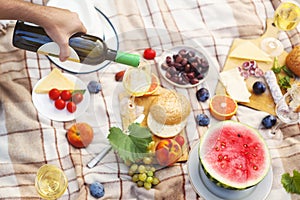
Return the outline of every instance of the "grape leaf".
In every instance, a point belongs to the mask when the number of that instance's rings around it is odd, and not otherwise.
[[[110,128],[108,138],[111,145],[114,150],[118,152],[119,156],[125,161],[129,160],[133,162],[144,157],[148,154],[148,146],[149,144],[152,140],[152,136],[149,129],[145,127],[140,126],[138,123],[132,123],[128,128],[128,135],[123,132],[120,128],[114,127]]]
[[[283,186],[288,193],[293,193],[300,194],[300,173],[296,170],[293,171],[293,176],[289,176],[291,175],[288,173],[283,174],[281,178],[281,182]]]

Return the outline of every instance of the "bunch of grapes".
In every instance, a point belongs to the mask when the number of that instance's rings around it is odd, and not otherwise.
[[[152,160],[152,158],[150,157],[144,157],[142,163],[133,163],[129,168],[129,174],[132,178],[132,181],[136,183],[138,187],[143,187],[148,190],[152,188],[152,187],[156,185],[160,182],[158,178],[155,175],[156,168],[152,165],[151,166]]]

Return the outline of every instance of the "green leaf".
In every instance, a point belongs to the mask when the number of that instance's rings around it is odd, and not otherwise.
[[[125,161],[129,160],[133,162],[144,157],[148,152],[148,148],[149,144],[152,140],[152,136],[149,129],[145,127],[140,126],[138,123],[132,123],[128,128],[128,135],[123,132],[120,128],[114,127],[110,128],[108,137],[109,141],[112,146],[113,149],[118,152],[119,156]]]
[[[84,94],[86,90],[84,89],[80,89],[82,90],[73,90],[72,92],[73,94],[78,93]]]
[[[272,68],[271,68],[275,74],[279,74],[281,70],[281,67],[279,66],[278,59],[276,56],[274,59]]]
[[[292,71],[285,66],[287,65],[284,65],[281,67],[282,69],[285,73],[287,75],[291,78],[295,77],[294,76],[294,75]]]
[[[296,170],[293,171],[293,176],[289,176],[291,175],[288,173],[283,174],[281,178],[281,182],[283,186],[288,193],[293,193],[300,194],[300,173]]]
[[[279,76],[278,83],[278,85],[282,88],[286,89],[291,87],[290,82],[290,77],[288,76]]]

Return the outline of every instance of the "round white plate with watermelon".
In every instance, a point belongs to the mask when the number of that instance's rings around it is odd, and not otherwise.
[[[200,165],[198,153],[199,145],[199,141],[192,149],[190,152],[188,162],[188,171],[189,177],[193,187],[197,194],[205,199],[224,200],[224,199],[237,200],[237,199],[242,200],[251,200],[255,199],[258,200],[262,200],[266,199],[271,190],[273,178],[273,173],[271,168],[266,176],[260,183],[253,187],[245,190],[231,190],[219,187],[210,181],[209,180],[204,173],[203,169]]]

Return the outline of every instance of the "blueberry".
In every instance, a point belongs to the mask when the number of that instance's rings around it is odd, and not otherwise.
[[[89,92],[92,93],[97,93],[101,91],[102,89],[101,84],[99,82],[95,81],[90,81],[87,87],[88,87]]]
[[[206,88],[202,88],[200,89],[196,92],[196,96],[198,101],[205,102],[210,96],[209,92]]]
[[[198,124],[198,125],[202,126],[206,126],[209,125],[210,121],[209,117],[205,114],[199,114],[196,116],[196,120]]]
[[[277,121],[276,117],[272,115],[268,115],[262,119],[262,125],[266,128],[268,129],[275,125]]]
[[[90,193],[91,195],[96,198],[100,198],[104,196],[105,192],[104,187],[101,183],[97,182],[92,183],[89,187],[90,191]]]
[[[257,81],[253,84],[252,88],[254,93],[256,94],[260,94],[264,93],[266,89],[266,85],[262,82],[261,81]]]

